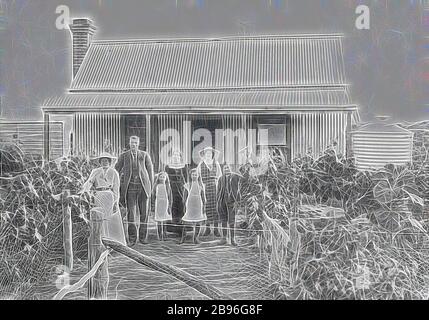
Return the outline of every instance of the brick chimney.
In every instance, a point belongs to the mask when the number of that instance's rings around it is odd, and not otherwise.
[[[72,24],[69,26],[72,34],[72,52],[73,78],[75,77],[79,69],[88,50],[92,40],[94,33],[95,35],[96,28],[92,20],[84,18],[74,19]]]

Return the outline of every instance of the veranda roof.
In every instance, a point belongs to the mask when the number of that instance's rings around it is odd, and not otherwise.
[[[84,94],[70,93],[62,96],[50,98],[45,101],[42,107],[45,112],[68,111],[73,112],[97,110],[126,111],[134,110],[175,111],[234,111],[241,112],[246,110],[299,111],[318,109],[333,110],[356,109],[351,103],[347,88],[320,88],[318,89],[285,89],[224,91],[198,92],[163,92],[141,93],[92,93]]]

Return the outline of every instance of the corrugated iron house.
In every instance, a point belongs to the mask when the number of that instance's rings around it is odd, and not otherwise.
[[[376,170],[382,168],[388,164],[400,165],[404,165],[412,162],[413,152],[413,134],[412,132],[397,125],[388,123],[384,121],[379,121],[363,124],[358,127],[352,132],[353,154],[355,158],[356,167],[360,170]]]
[[[73,80],[67,93],[62,96],[47,99],[42,106],[46,122],[58,115],[72,115],[72,151],[88,154],[100,152],[106,139],[110,141],[116,154],[125,148],[130,135],[140,135],[142,148],[150,152],[158,164],[161,147],[166,143],[161,136],[165,129],[176,129],[178,134],[170,138],[170,142],[183,152],[185,160],[189,161],[196,150],[200,137],[197,129],[206,128],[212,133],[213,143],[221,152],[221,159],[230,163],[238,160],[240,147],[249,146],[256,151],[261,141],[258,131],[268,130],[268,145],[283,148],[291,159],[310,151],[317,154],[335,141],[339,152],[344,154],[350,146],[348,135],[358,108],[350,100],[344,69],[342,35],[253,36],[210,39],[129,40],[117,41],[92,41],[95,30],[93,23],[87,19],[75,19],[70,27],[73,37]],[[231,132],[223,136],[216,136],[215,129],[232,129],[240,138],[237,145]],[[45,143],[46,154],[49,154],[49,144]]]

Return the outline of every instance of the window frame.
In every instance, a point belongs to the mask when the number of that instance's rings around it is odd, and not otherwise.
[[[257,126],[257,144],[258,146],[277,147],[286,147],[288,146],[287,135],[287,124],[285,123],[268,123],[264,122],[262,123],[258,123]],[[260,131],[262,126],[268,126],[272,127],[277,126],[282,126],[283,130],[282,143],[278,143],[276,140],[276,143],[271,143],[269,140],[267,144],[262,144],[260,140],[261,140],[260,135]]]

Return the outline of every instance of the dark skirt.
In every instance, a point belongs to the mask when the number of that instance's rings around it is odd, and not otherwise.
[[[181,220],[185,213],[185,209],[184,188],[188,174],[188,170],[187,166],[179,169],[171,168],[167,165],[166,170],[170,180],[170,184],[172,192],[172,220],[171,224],[167,224],[167,231],[181,233],[182,228],[180,225],[182,224]]]
[[[207,217],[207,223],[217,223],[219,220],[217,209],[216,187],[216,178],[210,178],[206,180],[205,188],[206,196],[205,212]]]
[[[171,187],[173,196],[172,209],[172,221],[175,225],[176,224],[180,223],[181,220],[184,215],[184,211],[185,209],[183,195],[184,184],[179,183],[175,183],[171,185]]]

